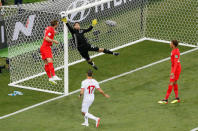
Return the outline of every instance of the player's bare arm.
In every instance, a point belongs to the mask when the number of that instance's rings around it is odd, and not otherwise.
[[[55,34],[58,34],[60,32],[56,31],[55,30]]]
[[[81,98],[84,93],[84,88],[82,88],[80,92],[79,98]]]
[[[53,43],[57,44],[60,43],[56,40],[52,39],[47,36],[46,36],[45,40],[49,42],[53,42]]]
[[[104,91],[100,88],[96,89],[104,96],[107,98],[111,97],[109,95],[104,93]]]

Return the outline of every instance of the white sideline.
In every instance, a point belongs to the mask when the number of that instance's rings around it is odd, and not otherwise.
[[[198,127],[191,130],[192,131],[198,131]]]
[[[6,118],[17,114],[28,110],[44,104],[50,102],[64,97],[67,96],[74,94],[80,91],[80,89],[79,89],[77,90],[76,90],[70,93],[65,95],[59,96],[55,98],[50,99],[34,105],[28,107],[17,111],[6,115],[0,117],[0,120]],[[103,83],[104,83],[108,81],[113,80],[120,77],[127,75],[131,73],[133,73],[140,70],[153,66],[157,64],[161,63],[170,59],[170,57],[163,59],[156,62],[154,62],[150,64],[143,66],[134,70],[132,70],[128,72],[126,72],[116,76],[110,78],[99,82],[100,84]],[[198,48],[194,48],[194,49],[189,50],[185,52],[181,53],[181,55],[187,54],[194,51],[198,50]]]

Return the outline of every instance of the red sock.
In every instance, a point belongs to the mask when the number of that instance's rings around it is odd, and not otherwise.
[[[48,77],[51,78],[52,77],[49,69],[49,65],[45,65],[45,70],[46,72]]]
[[[178,84],[174,84],[174,86],[175,98],[178,98]]]
[[[170,94],[171,94],[173,86],[171,85],[169,85],[165,99],[167,100],[168,99]]]
[[[51,72],[52,76],[55,76],[55,71],[54,70],[53,63],[48,63],[50,72]]]

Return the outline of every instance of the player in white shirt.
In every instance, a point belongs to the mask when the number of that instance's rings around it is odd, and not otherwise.
[[[98,82],[92,77],[93,73],[90,69],[87,73],[87,79],[83,81],[82,80],[81,88],[80,97],[79,95],[80,99],[83,94],[84,94],[82,105],[82,109],[81,109],[83,117],[84,115],[85,122],[81,124],[85,126],[89,126],[88,122],[88,118],[92,119],[96,121],[96,127],[98,128],[100,122],[100,118],[96,117],[88,112],[89,110],[89,108],[92,104],[94,100],[94,92],[96,88],[101,94],[107,98],[111,97],[109,95],[104,93],[104,92],[100,87]]]

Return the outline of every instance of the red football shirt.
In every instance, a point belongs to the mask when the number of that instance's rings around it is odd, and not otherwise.
[[[175,73],[177,70],[181,70],[180,57],[180,52],[178,48],[177,48],[173,50],[172,49],[171,56],[171,64],[172,62],[171,67],[171,73]]]
[[[54,39],[55,34],[55,30],[54,29],[52,26],[48,26],[45,30],[45,36],[44,37],[42,46],[47,47],[53,46],[51,45],[54,43],[46,41],[45,38],[48,37],[51,39]]]

